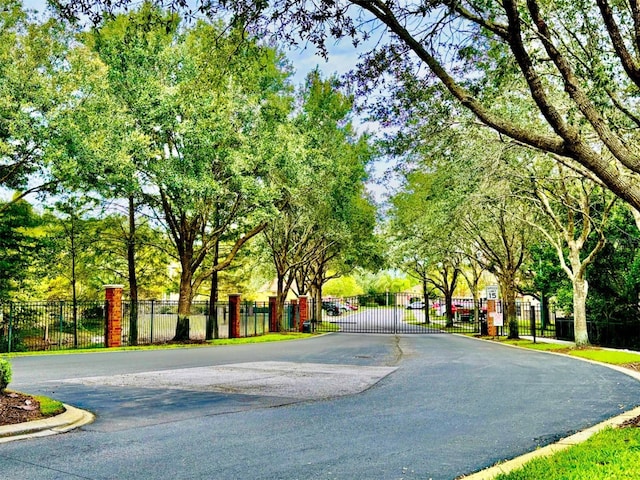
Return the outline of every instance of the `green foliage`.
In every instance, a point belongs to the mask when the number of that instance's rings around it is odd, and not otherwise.
[[[12,374],[12,370],[10,362],[4,358],[0,358],[0,393],[4,392],[7,387],[11,381]]]
[[[637,300],[640,294],[640,255],[638,247],[640,246],[640,233],[637,228],[628,207],[622,204],[617,206],[612,215],[611,223],[606,232],[608,242],[588,270],[589,289],[588,316],[590,320],[599,323],[636,323],[640,322],[640,312],[638,308]]]
[[[363,294],[364,292],[363,288],[359,285],[353,276],[345,276],[338,278],[329,280],[323,288],[323,294],[328,296],[337,297],[354,297]]]
[[[34,262],[34,257],[41,246],[41,242],[36,231],[40,221],[38,217],[27,202],[22,200],[6,204],[0,202],[0,300],[14,297],[21,289],[23,282],[27,279],[29,268]]]

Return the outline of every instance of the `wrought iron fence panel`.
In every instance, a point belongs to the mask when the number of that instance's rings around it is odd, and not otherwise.
[[[96,348],[104,346],[105,318],[104,302],[98,301],[83,301],[74,303],[70,301],[40,302],[15,302],[5,303],[0,306],[0,352],[38,351],[74,348]]]

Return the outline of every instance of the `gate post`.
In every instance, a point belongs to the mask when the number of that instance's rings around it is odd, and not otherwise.
[[[268,302],[269,327],[269,332],[271,333],[278,332],[277,303],[277,296],[270,296]]]
[[[241,317],[240,311],[241,295],[239,294],[229,294],[229,338],[240,338],[240,323]]]
[[[305,295],[299,297],[299,331],[304,333],[304,323],[308,321],[309,314],[308,297]]]
[[[106,316],[105,337],[105,347],[109,348],[121,346],[122,328],[122,293],[123,285],[105,285]]]

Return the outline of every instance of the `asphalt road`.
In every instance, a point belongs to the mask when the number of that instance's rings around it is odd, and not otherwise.
[[[376,479],[453,479],[552,442],[640,404],[640,383],[621,373],[573,359],[521,350],[450,335],[359,335],[335,334],[306,340],[227,347],[28,357],[12,359],[14,374],[13,389],[47,394],[98,414],[95,423],[67,434],[0,445],[0,471],[6,479]],[[188,388],[183,381],[169,389],[164,381],[153,382],[153,374],[166,381],[163,370],[182,377],[207,367],[228,368],[250,362],[298,363],[298,372],[322,370],[319,365],[388,367],[390,371],[358,393],[326,398],[326,390],[311,399],[276,394]],[[342,385],[353,381],[340,376]],[[85,377],[105,377],[91,382]]]

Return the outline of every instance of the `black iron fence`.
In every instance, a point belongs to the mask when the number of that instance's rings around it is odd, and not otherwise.
[[[636,322],[613,322],[605,321],[601,322],[593,321],[587,321],[587,329],[589,341],[593,344],[605,347],[630,349],[635,350],[640,350],[640,324]],[[575,341],[574,330],[574,320],[570,317],[565,318],[556,318],[556,324],[557,338],[562,340]]]
[[[338,331],[356,333],[458,333],[482,335],[487,333],[487,310],[485,301],[475,302],[471,299],[454,298],[451,307],[451,319],[446,313],[447,307],[443,299],[430,299],[427,309],[420,297],[407,294],[381,294],[373,296],[327,299],[323,301],[322,318],[315,318],[314,302],[309,301],[309,330]],[[75,302],[56,301],[52,302],[13,302],[0,304],[0,353],[81,348],[101,348],[105,346],[106,309],[104,301]],[[137,302],[135,306],[127,301],[123,301],[122,345],[144,345],[170,342],[176,335],[178,302],[149,300]],[[543,313],[539,305],[525,302],[516,302],[516,320],[519,335],[573,340],[573,320],[552,309]],[[210,309],[209,302],[193,302],[189,322],[189,338],[193,341],[203,341],[208,338],[228,338],[230,333],[229,316],[229,302],[220,302]],[[589,339],[593,344],[618,348],[640,349],[640,324],[588,322]],[[265,302],[242,302],[240,310],[240,336],[247,337],[269,333],[269,304]],[[300,328],[299,311],[294,304],[286,303],[283,319],[278,326],[280,331],[294,331]],[[502,325],[497,328],[498,335],[505,336],[511,333],[505,317]]]
[[[74,302],[58,301],[54,302],[13,302],[0,305],[0,352],[67,349],[72,348],[84,348],[103,347],[105,330],[104,309],[104,302]]]
[[[104,301],[77,302],[65,301],[50,302],[13,302],[0,304],[0,353],[27,351],[37,351],[82,348],[105,348],[106,306]],[[136,302],[135,307],[130,301],[122,301],[122,345],[145,345],[171,342],[176,333],[178,302],[150,300]],[[209,302],[192,302],[189,320],[189,338],[193,341],[203,341],[207,338],[229,338],[229,302],[217,302],[214,309],[209,309]],[[240,309],[240,336],[247,337],[269,334],[269,306],[267,302],[242,302]],[[299,328],[296,307],[288,302],[285,306],[284,321],[280,323],[280,330],[291,331]]]

